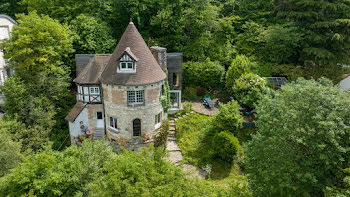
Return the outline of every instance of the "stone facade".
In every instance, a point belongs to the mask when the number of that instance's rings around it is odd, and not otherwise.
[[[102,116],[103,114],[103,105],[101,104],[90,104],[85,107],[88,109],[89,130],[94,131],[96,131],[97,127],[97,112],[102,112]],[[104,129],[104,127],[101,127],[97,129]]]
[[[157,47],[151,47],[150,49],[152,54],[157,61],[159,65],[162,69],[163,70],[165,70],[167,67],[167,56],[166,52],[167,50],[166,48],[155,46]]]
[[[158,83],[140,86],[122,86],[114,85],[102,84],[104,103],[105,114],[106,120],[106,133],[109,140],[114,141],[120,144],[126,143],[133,138],[133,120],[137,119],[141,119],[141,136],[145,134],[145,131],[152,135],[155,130],[161,125],[155,123],[155,116],[160,113],[162,114],[161,119],[165,118],[162,105],[160,101],[161,93],[161,88],[165,81],[158,82]],[[127,90],[144,90],[144,104],[135,106],[128,106],[127,99]],[[109,127],[109,119],[111,116],[117,120],[117,130]]]

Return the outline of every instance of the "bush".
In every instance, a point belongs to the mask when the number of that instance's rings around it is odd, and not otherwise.
[[[231,65],[226,73],[226,86],[228,90],[228,92],[232,94],[233,92],[232,88],[236,82],[234,81],[239,78],[244,74],[251,73],[253,68],[254,66],[255,68],[255,63],[250,61],[249,58],[244,55],[238,55],[233,61]]]
[[[256,74],[249,73],[243,75],[239,78],[235,80],[235,83],[232,89],[234,93],[234,96],[241,104],[250,108],[254,108],[254,104],[259,100],[260,94],[266,86],[267,85],[267,81]]]
[[[227,131],[222,131],[224,132],[217,133],[212,140],[212,153],[214,157],[217,157],[223,160],[228,162],[232,162],[235,156],[239,154],[241,155],[243,152],[243,150],[239,143],[238,139],[231,133]]]
[[[156,134],[155,133],[154,140],[154,147],[161,147],[165,148],[166,146],[167,139],[169,132],[169,121],[167,120],[163,120],[161,126]]]
[[[207,89],[211,89],[220,88],[223,86],[224,82],[225,68],[218,63],[217,62],[213,62],[208,59],[203,62],[188,62],[184,63],[183,68],[183,83],[184,87],[199,87]]]
[[[239,108],[240,107],[237,102],[237,101],[233,100],[225,104],[219,104],[219,110],[217,114],[214,118],[211,124],[213,128],[216,132],[227,131],[231,132],[232,134],[237,135],[237,131],[242,127],[243,122],[243,118],[240,113]]]
[[[185,99],[190,99],[197,98],[197,89],[194,87],[185,87],[184,91],[183,92],[182,98]]]

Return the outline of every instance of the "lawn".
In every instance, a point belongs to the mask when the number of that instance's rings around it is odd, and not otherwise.
[[[211,138],[210,131],[208,127],[211,123],[213,117],[202,115],[195,113],[191,113],[185,117],[176,121],[176,135],[179,147],[181,148],[184,157],[186,161],[198,167],[202,167],[208,164],[212,164],[212,170],[210,175],[207,181],[219,187],[228,187],[231,182],[235,181],[239,181],[243,179],[245,180],[245,177],[239,165],[239,162],[235,161],[233,164],[229,163],[216,159],[211,159]]]

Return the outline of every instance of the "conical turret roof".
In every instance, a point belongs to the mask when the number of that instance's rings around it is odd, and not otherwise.
[[[117,46],[109,60],[105,68],[100,77],[100,81],[104,83],[116,85],[141,85],[155,83],[164,80],[166,77],[166,75],[162,69],[161,69],[153,55],[135,26],[132,22],[130,22],[120,40]],[[119,65],[119,60],[125,53],[130,54],[135,61],[136,58],[136,73],[121,73],[116,70]]]

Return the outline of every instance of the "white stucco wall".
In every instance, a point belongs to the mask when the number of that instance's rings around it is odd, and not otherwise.
[[[10,32],[11,32],[14,25],[16,25],[15,21],[7,16],[3,15],[0,15],[0,42],[5,39],[9,39],[11,35]],[[0,51],[0,86],[4,82],[7,76],[6,74],[5,65],[5,61],[3,55],[4,55],[3,52]]]
[[[88,127],[89,123],[88,116],[88,109],[85,107],[82,111],[78,116],[74,122],[70,122],[69,120],[69,127],[71,142],[74,143],[74,138],[76,138],[80,135],[81,135],[85,134],[81,131],[80,125],[81,127],[80,122],[83,121],[83,125],[86,127]]]
[[[340,81],[340,88],[343,90],[341,91],[345,91],[349,89],[350,89],[350,76],[347,77]]]

